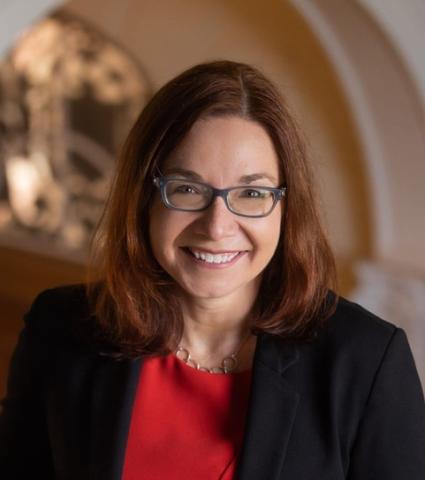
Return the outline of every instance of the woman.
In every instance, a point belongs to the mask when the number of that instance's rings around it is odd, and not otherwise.
[[[174,78],[153,97],[136,122],[125,145],[94,247],[97,277],[86,284],[59,288],[41,293],[26,316],[26,323],[13,358],[0,426],[1,472],[8,472],[5,478],[82,479],[277,479],[424,480],[425,476],[425,408],[422,390],[404,331],[331,292],[335,263],[320,224],[303,143],[291,117],[275,87],[258,71],[245,64],[224,61],[198,65]]]

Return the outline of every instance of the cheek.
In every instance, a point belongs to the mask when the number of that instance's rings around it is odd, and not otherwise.
[[[182,217],[176,212],[166,208],[161,204],[154,204],[150,212],[149,235],[152,250],[157,260],[164,268],[168,267],[170,263],[174,263],[175,256],[176,252],[175,247],[178,239],[185,227]]]
[[[279,212],[274,212],[268,217],[264,218],[260,225],[259,223],[255,231],[255,236],[256,242],[259,248],[263,251],[264,255],[269,256],[273,255],[279,241],[280,236],[281,232],[281,217]]]

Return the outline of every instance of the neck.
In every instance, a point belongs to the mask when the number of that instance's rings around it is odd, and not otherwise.
[[[255,343],[255,339],[250,332],[252,308],[255,300],[255,295],[248,296],[252,301],[247,301],[246,291],[243,299],[238,295],[226,298],[192,299],[182,298],[182,308],[184,320],[184,330],[180,345],[190,351],[192,357],[199,363],[209,367],[221,364],[222,359],[236,352],[243,343],[238,360],[246,369],[252,359]]]

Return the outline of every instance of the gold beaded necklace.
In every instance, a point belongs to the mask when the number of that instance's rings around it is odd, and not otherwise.
[[[201,366],[197,361],[193,359],[188,349],[183,347],[180,344],[175,352],[175,356],[193,368],[206,372],[216,374],[225,374],[233,372],[236,368],[238,364],[238,358],[237,356],[245,343],[251,335],[250,331],[247,336],[243,340],[240,345],[238,349],[230,355],[225,357],[221,362],[221,366],[215,367],[210,368]]]

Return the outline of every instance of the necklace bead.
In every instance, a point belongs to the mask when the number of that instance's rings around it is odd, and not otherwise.
[[[243,345],[249,336],[244,339],[238,350],[222,360],[221,366],[215,367],[210,368],[202,366],[193,359],[188,349],[183,347],[180,344],[175,352],[175,356],[193,368],[202,371],[215,374],[225,374],[233,372],[236,368],[238,364],[238,360],[237,355],[241,349]]]

